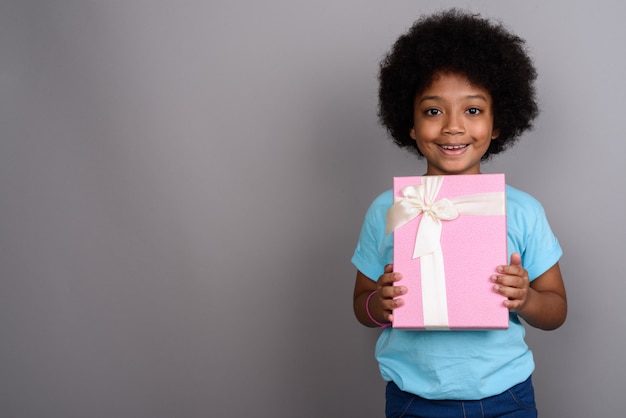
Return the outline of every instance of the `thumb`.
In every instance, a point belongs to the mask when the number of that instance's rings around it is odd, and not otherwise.
[[[511,256],[510,261],[510,265],[517,265],[521,266],[521,257],[519,253],[513,253]]]

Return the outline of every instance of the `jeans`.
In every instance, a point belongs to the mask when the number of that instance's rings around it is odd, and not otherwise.
[[[442,400],[429,400],[400,390],[394,382],[388,382],[386,392],[386,418],[393,418],[475,418],[494,418],[498,417],[515,418],[537,418],[537,413],[531,376],[526,381],[512,387],[501,394],[479,400],[462,401]]]

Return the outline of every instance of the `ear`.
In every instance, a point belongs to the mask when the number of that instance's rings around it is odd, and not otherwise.
[[[413,140],[416,140],[416,136],[415,127],[412,127],[410,131],[410,135]]]
[[[500,129],[498,128],[494,128],[492,132],[492,136],[491,139],[494,140],[498,138],[500,134]]]

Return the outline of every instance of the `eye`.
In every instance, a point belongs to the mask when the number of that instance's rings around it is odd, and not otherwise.
[[[471,115],[477,115],[481,113],[481,110],[479,108],[475,107],[470,107],[472,108],[468,108],[466,112]]]
[[[431,108],[426,110],[425,113],[428,116],[435,116],[441,114],[441,112],[440,110],[435,108]]]

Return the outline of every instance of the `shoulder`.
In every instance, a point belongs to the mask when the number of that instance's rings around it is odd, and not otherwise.
[[[544,212],[542,204],[535,198],[531,195],[525,192],[515,188],[507,184],[506,187],[506,204],[507,216],[512,217],[521,216],[525,218],[533,214],[536,216],[542,216]]]
[[[386,218],[386,214],[389,209],[393,203],[393,190],[390,189],[385,191],[379,195],[373,200],[368,209],[365,216],[367,223],[375,223],[377,224],[381,222],[385,223]]]
[[[393,203],[393,191],[394,190],[390,189],[385,191],[376,197],[373,201],[370,206],[369,211],[382,211],[386,212],[390,208]]]
[[[540,202],[531,195],[525,192],[506,184],[506,194],[507,204],[511,203],[516,206],[537,207],[541,207]]]
[[[366,213],[362,229],[362,233],[377,241],[383,241],[386,234],[386,221],[387,213],[393,202],[393,191],[390,189],[382,193],[375,198],[370,205]]]

